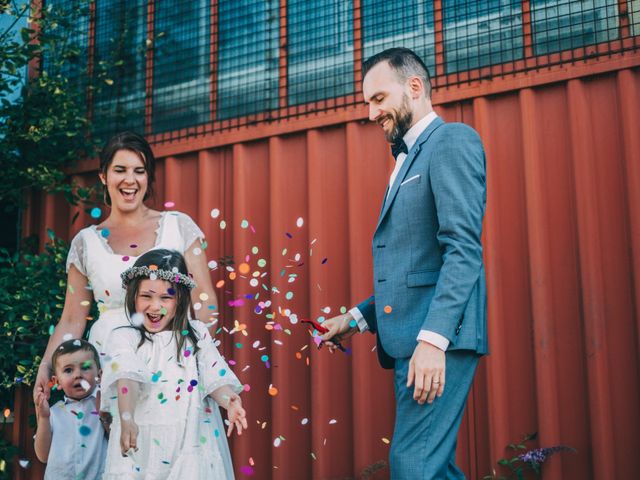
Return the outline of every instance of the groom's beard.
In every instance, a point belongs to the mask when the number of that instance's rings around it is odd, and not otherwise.
[[[393,123],[393,128],[385,133],[386,140],[391,144],[399,142],[404,136],[413,123],[413,116],[410,107],[408,94],[403,94],[402,101],[399,107],[393,111],[388,115],[391,119]]]

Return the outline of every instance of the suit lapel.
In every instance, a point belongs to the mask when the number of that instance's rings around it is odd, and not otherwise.
[[[401,184],[406,176],[413,162],[420,152],[423,145],[435,130],[445,123],[440,117],[436,117],[419,137],[409,153],[396,177],[388,195],[385,195],[382,208],[376,228],[376,231],[386,215],[398,192]]]

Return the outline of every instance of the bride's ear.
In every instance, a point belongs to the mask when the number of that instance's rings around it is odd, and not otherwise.
[[[102,184],[102,185],[106,187],[106,177],[104,173],[100,172],[99,174],[99,178]]]

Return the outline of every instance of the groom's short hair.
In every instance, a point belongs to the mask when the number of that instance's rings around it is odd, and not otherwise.
[[[386,61],[402,82],[406,81],[411,76],[417,76],[423,81],[425,88],[425,94],[427,98],[431,98],[431,82],[428,68],[419,56],[414,52],[407,48],[390,48],[374,55],[368,59],[363,64],[362,73],[364,78],[369,71],[377,64]]]

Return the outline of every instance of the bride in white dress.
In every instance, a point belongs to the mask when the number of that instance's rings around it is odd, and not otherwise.
[[[51,357],[54,349],[66,339],[83,337],[92,300],[97,302],[100,315],[90,331],[89,339],[101,353],[107,337],[113,329],[128,322],[124,310],[124,292],[122,288],[120,274],[132,265],[139,256],[152,249],[163,248],[175,250],[183,254],[189,271],[198,285],[192,292],[192,304],[199,303],[198,318],[207,325],[217,319],[218,307],[202,245],[204,234],[188,215],[178,212],[160,212],[147,207],[143,202],[152,194],[155,177],[155,158],[147,140],[133,132],[123,132],[111,138],[101,152],[99,177],[104,186],[106,204],[110,206],[109,216],[101,224],[84,228],[73,239],[67,261],[67,289],[63,311],[44,353],[34,387],[34,398],[42,391],[48,399],[51,373]],[[224,459],[228,478],[234,478],[229,456]],[[216,419],[221,431],[225,431],[219,411],[216,408]],[[226,444],[226,440],[222,434],[219,439]],[[229,448],[220,448],[224,453]]]

